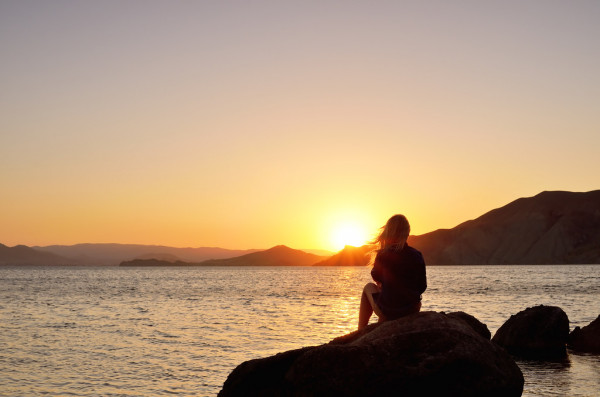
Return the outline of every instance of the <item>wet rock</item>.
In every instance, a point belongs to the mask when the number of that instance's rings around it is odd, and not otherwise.
[[[595,320],[582,328],[576,326],[569,336],[569,346],[574,350],[582,352],[595,353],[600,354],[600,314]]]
[[[228,377],[219,396],[367,396],[392,395],[414,396],[433,395],[456,396],[521,396],[523,388],[523,375],[513,360],[504,350],[478,334],[463,320],[457,317],[434,312],[422,312],[395,320],[371,325],[364,329],[335,339],[327,344],[290,351],[266,358],[248,361],[237,367]]]
[[[448,316],[457,318],[465,322],[479,334],[483,337],[490,341],[491,337],[491,333],[488,328],[487,325],[481,322],[473,316],[464,312],[460,311],[458,312],[454,312],[448,313]]]
[[[566,357],[566,345],[569,334],[569,321],[565,312],[560,307],[539,305],[522,311],[512,316],[501,326],[493,337],[492,341],[503,347],[511,354],[529,359],[540,360],[549,360],[562,359]]]

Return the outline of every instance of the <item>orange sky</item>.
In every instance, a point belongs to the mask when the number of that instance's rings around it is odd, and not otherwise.
[[[334,249],[331,236],[339,223],[354,222],[372,235],[394,212],[406,214],[416,234],[451,227],[522,196],[532,196],[544,190],[590,191],[599,188],[600,144],[598,109],[600,94],[600,4],[593,2],[516,1],[406,2],[260,2],[66,1],[4,1],[0,7],[0,50],[2,54],[0,106],[0,243],[38,245],[107,242],[264,249],[281,243],[296,248]]]

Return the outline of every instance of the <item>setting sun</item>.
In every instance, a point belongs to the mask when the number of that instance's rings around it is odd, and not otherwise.
[[[334,227],[336,228],[332,231],[331,240],[332,246],[337,250],[341,250],[347,245],[358,247],[367,243],[368,235],[365,228],[356,223],[347,222]]]

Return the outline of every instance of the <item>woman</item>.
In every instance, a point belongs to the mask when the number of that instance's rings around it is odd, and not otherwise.
[[[417,250],[409,246],[406,242],[410,232],[410,225],[404,215],[394,215],[389,219],[374,243],[379,245],[371,274],[375,283],[368,283],[364,288],[361,300],[359,315],[359,329],[366,327],[373,312],[379,317],[379,321],[392,320],[410,314],[419,312],[421,305],[421,295],[427,287],[425,265],[422,254]]]

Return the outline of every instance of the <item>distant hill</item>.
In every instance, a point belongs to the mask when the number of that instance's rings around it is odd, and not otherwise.
[[[370,255],[367,254],[374,248],[371,246],[366,245],[361,247],[347,246],[342,250],[336,254],[328,258],[314,264],[314,266],[364,266],[368,264],[370,260]]]
[[[184,262],[179,260],[175,261],[171,261],[162,259],[156,259],[150,258],[152,259],[137,259],[126,261],[121,262],[119,266],[126,267],[163,266],[190,266],[199,265],[196,263]]]
[[[155,245],[119,244],[78,244],[69,246],[61,245],[56,245],[40,247],[34,247],[38,251],[50,252],[65,257],[73,258],[78,263],[84,265],[117,265],[122,262],[138,258],[150,259],[150,258],[175,260],[179,260],[187,262],[200,262],[209,259],[217,259],[234,257],[253,252],[256,252],[260,250],[232,250],[214,247],[184,248],[179,248]]]
[[[74,261],[52,253],[39,251],[23,245],[19,245],[12,247],[10,247],[0,244],[0,265],[67,265],[74,264]]]
[[[144,259],[138,258],[133,260],[120,262],[120,266],[306,266],[311,265],[318,261],[320,261],[325,257],[298,250],[296,250],[283,245],[279,245],[267,250],[255,252],[237,257],[222,259],[215,259],[198,262],[193,262],[175,261],[167,259],[158,259],[154,258],[148,259]]]
[[[336,253],[333,251],[326,250],[320,249],[299,249],[302,251],[324,257],[328,257],[333,255]]]
[[[228,259],[217,259],[204,261],[199,265],[241,266],[308,266],[318,262],[324,259],[324,257],[298,250],[293,249],[283,245],[279,245],[264,251],[256,252]]]
[[[181,260],[180,258],[174,255],[166,253],[149,253],[137,256],[134,260],[156,260],[169,262],[173,263],[176,262],[180,262]]]
[[[428,265],[485,265],[508,264],[595,264],[600,263],[600,190],[583,193],[556,191],[543,192],[533,197],[515,200],[507,205],[489,212],[476,219],[465,222],[451,229],[442,229],[409,238],[409,244],[422,251]]]

